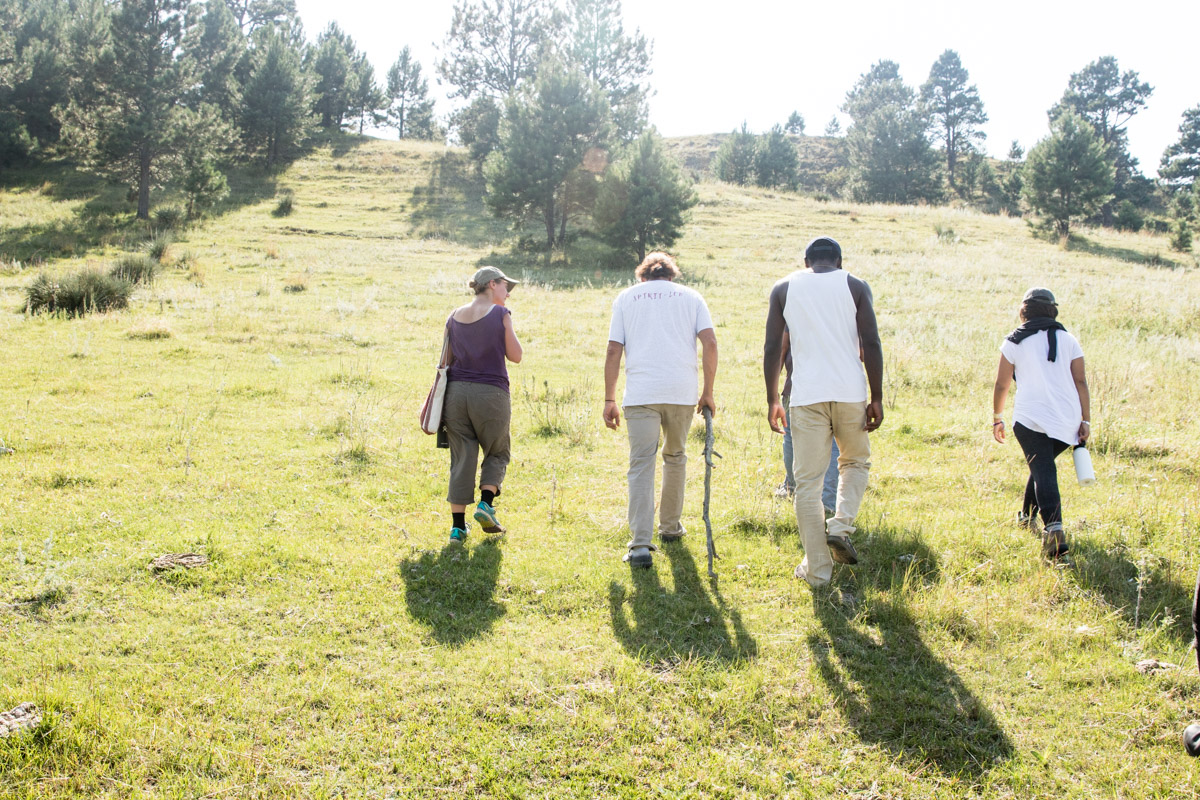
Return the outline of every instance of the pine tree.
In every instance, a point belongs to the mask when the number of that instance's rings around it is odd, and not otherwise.
[[[347,84],[347,112],[350,117],[358,119],[358,133],[362,135],[368,122],[374,123],[383,121],[383,116],[377,112],[383,108],[387,100],[375,80],[374,69],[365,53],[357,52],[352,60],[350,74]]]
[[[441,49],[443,56],[437,68],[442,79],[454,88],[452,96],[472,100],[482,95],[504,100],[535,73],[550,43],[555,40],[562,27],[562,17],[549,0],[461,0],[455,4],[451,27]]]
[[[753,182],[755,175],[755,155],[757,144],[755,135],[749,132],[747,125],[744,121],[741,130],[734,130],[719,148],[714,159],[714,172],[719,180],[739,185],[746,185]]]
[[[1179,191],[1173,203],[1173,216],[1171,246],[1176,252],[1190,252],[1193,244],[1192,228],[1195,223],[1196,213],[1196,205],[1193,191]]]
[[[793,111],[788,118],[784,126],[785,133],[796,135],[803,135],[805,128],[805,121],[803,116],[797,111]]]
[[[824,132],[825,136],[832,137],[837,137],[841,135],[841,126],[836,116],[833,116],[827,124]]]
[[[195,68],[196,83],[189,93],[188,104],[195,108],[201,103],[208,103],[218,108],[225,119],[234,120],[241,109],[241,88],[237,73],[240,64],[246,55],[246,40],[225,0],[208,0],[203,5],[204,11],[185,33],[184,47]]]
[[[602,90],[576,70],[568,70],[558,59],[548,59],[539,69],[534,81],[508,100],[501,127],[499,147],[489,156],[484,166],[487,189],[486,202],[496,215],[508,218],[519,226],[537,219],[544,223],[547,239],[547,257],[554,246],[564,241],[572,201],[569,190],[570,178],[582,171],[587,151],[606,147],[611,133],[609,106]]]
[[[243,92],[244,109],[240,120],[245,139],[251,151],[261,153],[268,167],[274,166],[296,150],[306,135],[310,122],[309,77],[303,72],[301,55],[293,46],[287,28],[270,25],[256,32],[250,70]]]
[[[7,129],[26,144],[18,148],[24,150],[52,144],[59,139],[61,124],[54,110],[69,101],[70,64],[68,59],[67,22],[73,14],[66,0],[0,0],[0,127],[4,127],[4,118],[9,119]]]
[[[978,128],[988,120],[976,87],[968,84],[969,73],[961,64],[958,54],[952,50],[946,50],[932,66],[928,79],[921,89],[921,100],[925,113],[939,132],[945,151],[948,180],[952,187],[956,185],[956,167],[960,156],[972,151],[973,143],[984,140],[985,134]]]
[[[314,110],[320,117],[321,127],[339,130],[351,108],[351,93],[354,88],[354,69],[357,52],[353,39],[341,30],[335,22],[331,23],[318,37],[311,59],[311,71],[316,75],[316,82],[313,88]]]
[[[594,217],[604,239],[616,248],[636,255],[640,263],[648,250],[670,247],[681,235],[688,211],[697,201],[696,194],[673,159],[667,154],[657,133],[652,129],[645,132],[610,169],[602,182],[596,204]]]
[[[873,65],[848,93],[843,110],[854,120],[846,136],[847,157],[852,177],[852,194],[858,201],[905,203],[940,199],[941,193],[937,172],[939,159],[925,138],[930,122],[917,105],[915,92],[902,82],[897,63],[885,60]]]
[[[286,24],[294,30],[298,21],[297,12],[294,0],[224,0],[244,36],[248,37],[261,28],[270,25]]]
[[[584,76],[596,82],[605,93],[612,112],[616,135],[623,141],[630,141],[638,136],[644,128],[648,113],[646,102],[649,90],[646,82],[650,72],[652,44],[638,30],[626,35],[622,24],[620,0],[567,0],[568,27],[565,57],[567,65],[578,68]]]
[[[424,134],[431,133],[428,128],[432,118],[433,101],[428,98],[428,80],[423,76],[420,63],[412,57],[409,47],[405,46],[388,72],[385,99],[387,103],[387,121],[397,130],[398,138],[403,139],[414,134],[413,121],[417,123],[416,130],[419,138],[427,138]]]
[[[1052,124],[1050,136],[1040,142],[1029,152],[1023,172],[1023,194],[1030,207],[1053,223],[1060,237],[1069,237],[1072,220],[1089,217],[1112,197],[1113,170],[1102,141],[1088,122],[1071,109],[1065,109]]]
[[[183,101],[189,87],[195,86],[195,69],[181,49],[187,0],[122,0],[111,19],[111,35],[102,46],[90,77],[92,93],[76,95],[65,113],[64,136],[91,169],[130,183],[136,190],[138,219],[149,219],[151,187],[179,170],[184,151],[195,141],[217,141],[211,126],[217,116],[187,107]]]
[[[1071,109],[1088,122],[1098,135],[1114,168],[1113,196],[1098,209],[1105,225],[1111,225],[1116,204],[1123,200],[1137,195],[1141,176],[1138,160],[1129,153],[1126,125],[1146,104],[1154,89],[1148,83],[1140,80],[1137,72],[1129,70],[1122,73],[1115,57],[1105,56],[1089,64],[1082,70],[1072,75],[1062,98],[1047,114],[1053,120],[1065,109]]]
[[[1196,180],[1200,178],[1200,105],[1185,111],[1179,129],[1179,139],[1167,147],[1162,157],[1159,170],[1160,180],[1173,191],[1198,185]]]
[[[794,145],[784,132],[782,126],[776,125],[767,133],[758,138],[755,149],[754,160],[754,180],[757,185],[763,187],[779,187],[795,190],[798,180],[799,159]]]

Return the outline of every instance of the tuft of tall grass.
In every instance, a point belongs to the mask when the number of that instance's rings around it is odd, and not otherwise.
[[[57,279],[42,272],[26,289],[26,313],[62,313],[69,317],[81,316],[91,312],[103,312],[126,308],[134,285],[127,280],[91,269],[86,269]]]
[[[282,217],[289,216],[294,211],[294,195],[290,192],[286,192],[279,200],[275,208],[271,214],[276,217]]]
[[[153,283],[157,275],[160,264],[159,260],[152,255],[140,254],[128,254],[121,257],[111,269],[109,275],[114,278],[136,285],[149,285]]]
[[[146,251],[150,258],[160,263],[166,262],[170,246],[174,243],[174,235],[169,231],[163,231],[153,236],[146,244]]]

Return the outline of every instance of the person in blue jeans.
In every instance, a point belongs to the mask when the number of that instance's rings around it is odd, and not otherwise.
[[[830,462],[824,477],[822,492],[822,503],[827,514],[833,514],[836,504],[839,471],[837,463],[839,455],[838,443],[834,440],[832,444]],[[784,431],[782,454],[785,467],[785,482],[777,488],[775,493],[778,498],[790,497],[794,495],[795,485],[793,469],[793,451],[790,420],[790,413],[787,413],[787,425]],[[785,409],[790,409],[788,402],[790,398],[792,382],[792,366],[789,333],[785,327],[783,338],[784,365],[786,377],[782,393],[782,402]]]

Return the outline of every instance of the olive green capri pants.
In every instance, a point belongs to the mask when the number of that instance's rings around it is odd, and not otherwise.
[[[498,495],[510,458],[510,432],[511,404],[509,392],[501,388],[487,384],[459,381],[453,381],[447,384],[443,416],[450,444],[451,466],[447,501],[452,504],[470,505],[475,502],[476,470],[480,449],[483,453],[479,485],[496,485]]]

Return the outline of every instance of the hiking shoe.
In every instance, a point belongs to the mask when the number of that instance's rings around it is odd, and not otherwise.
[[[659,531],[659,536],[661,542],[673,542],[680,541],[684,536],[686,532],[684,528],[681,525],[677,532],[668,533]]]
[[[629,563],[631,567],[644,568],[648,568],[652,566],[652,555],[649,547],[643,546],[631,547],[626,554],[623,560]]]
[[[1038,533],[1038,512],[1035,506],[1028,514],[1024,511],[1018,511],[1015,520],[1016,525],[1020,528],[1024,528],[1036,534]]]
[[[1043,532],[1043,551],[1047,558],[1052,559],[1057,559],[1066,554],[1069,550],[1064,531],[1060,529]]]
[[[450,542],[465,543],[467,535],[466,529],[455,527],[453,527],[450,534]]]
[[[849,565],[854,565],[858,563],[858,556],[849,536],[843,535],[827,535],[826,542],[829,548],[832,559],[837,563]]]
[[[501,533],[504,531],[499,522],[494,507],[484,501],[480,501],[473,515],[475,520],[480,524],[483,531],[489,533]]]
[[[785,481],[775,488],[774,493],[774,497],[778,499],[788,499],[794,496],[794,487],[788,485]]]

